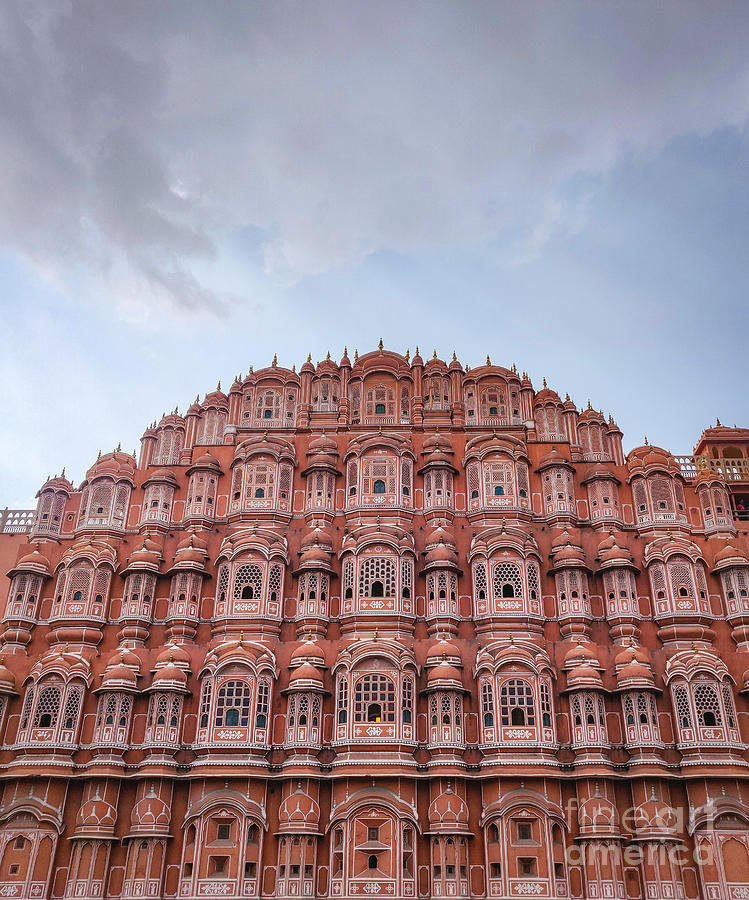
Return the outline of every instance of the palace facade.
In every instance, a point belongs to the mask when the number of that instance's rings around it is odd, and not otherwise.
[[[0,522],[0,559],[6,572],[0,638],[0,897],[41,898],[473,898],[609,898],[743,900],[749,896],[749,429],[718,426],[705,431],[692,455],[679,457],[647,443],[624,454],[617,424],[511,369],[399,355],[381,348],[371,353],[289,370],[273,362],[146,428],[137,458],[119,449],[99,456],[77,487],[62,474],[41,485],[36,511],[5,511]]]

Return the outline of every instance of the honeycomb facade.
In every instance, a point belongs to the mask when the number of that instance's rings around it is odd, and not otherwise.
[[[745,505],[749,483],[749,429],[716,427],[705,431],[693,455],[680,457],[648,444],[626,454],[615,422],[491,361],[474,368],[380,348],[359,358],[257,370],[145,429],[138,458],[119,450],[99,456],[77,488],[63,474],[45,481],[33,517],[20,510],[0,539],[0,560],[7,571],[0,641],[0,897],[84,898],[450,898],[695,898],[737,900],[749,897],[749,656],[749,549]]]

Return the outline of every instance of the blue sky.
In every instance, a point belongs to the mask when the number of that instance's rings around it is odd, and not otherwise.
[[[476,366],[486,357],[527,370],[538,387],[544,375],[556,390],[615,415],[629,448],[648,438],[677,452],[689,452],[703,428],[716,420],[749,425],[746,388],[749,254],[749,59],[745,51],[749,6],[729,3],[415,3],[133,4],[31,3],[6,4],[0,12],[0,279],[2,308],[0,506],[28,507],[45,476],[63,468],[78,483],[100,449],[134,448],[149,421],[277,355],[283,365],[374,347],[381,335],[388,347],[432,352]]]

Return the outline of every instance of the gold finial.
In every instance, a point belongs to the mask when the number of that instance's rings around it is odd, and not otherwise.
[[[382,427],[380,424],[378,431],[379,434],[382,435]]]
[[[354,354],[354,361],[357,362],[359,357],[358,353],[358,349],[355,349]]]
[[[457,358],[455,350],[454,349],[452,356],[452,360],[453,362],[457,362]]]
[[[65,475],[66,469],[64,466],[62,469],[61,476],[59,477],[64,478],[65,478]]]
[[[649,442],[647,436],[644,437],[644,442],[645,446],[649,446]]]
[[[330,351],[328,349],[326,357],[326,361],[330,361],[331,357],[330,355]]]
[[[420,346],[416,345],[416,356],[419,356],[419,347]]]
[[[292,372],[295,373],[296,373],[296,367],[295,363],[293,364],[292,365]]]
[[[517,368],[515,362],[514,364],[513,362],[511,371],[515,374],[517,374]]]
[[[374,641],[377,641],[378,639],[378,628],[376,627],[374,631]]]
[[[716,418],[716,427],[722,427],[721,423],[719,418]]]
[[[433,351],[433,360],[437,360],[438,359],[437,354],[436,347]]]
[[[565,402],[570,402],[570,396],[568,392],[566,392],[565,398]]]
[[[263,434],[263,439],[266,440],[267,440],[267,431],[264,431]]]
[[[347,347],[345,344],[344,349],[344,356],[346,356],[348,355],[347,351]]]
[[[407,348],[406,352],[405,353],[405,359],[408,364],[410,361],[410,348]]]
[[[487,366],[491,366],[491,360],[489,355],[487,354],[486,360],[486,364]]]
[[[98,461],[101,457],[101,450],[98,451],[97,459]]]
[[[307,363],[311,363],[312,361],[311,353],[308,353],[307,362]]]
[[[216,389],[217,391],[221,391],[221,382],[220,379],[217,383],[217,387]]]
[[[116,452],[120,452],[121,450],[121,444],[119,441],[118,444],[116,448]]]
[[[547,387],[547,381],[545,377],[543,379],[543,388],[546,389]]]
[[[248,374],[253,374],[254,372],[254,366],[252,365],[250,365],[248,370]]]
[[[277,354],[274,353],[273,359],[271,365],[273,366],[271,367],[276,367],[278,363],[277,358]]]
[[[378,344],[378,348],[380,352],[381,351],[383,350],[383,341],[381,337]]]
[[[169,658],[170,662],[173,662],[174,658],[174,649],[173,645],[170,649],[170,653]]]
[[[240,631],[239,641],[239,645],[242,645],[243,641],[243,631]]]

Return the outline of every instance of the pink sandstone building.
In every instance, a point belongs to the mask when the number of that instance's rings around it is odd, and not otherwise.
[[[138,458],[120,450],[100,455],[77,487],[61,474],[41,485],[36,511],[6,511],[0,518],[0,561],[7,576],[0,595],[0,898],[389,898],[542,898],[747,900],[749,881],[749,429],[718,426],[704,431],[693,455],[679,457],[646,443],[625,455],[616,423],[507,368],[399,355],[381,347],[373,353],[286,370],[273,362],[146,428]]]

